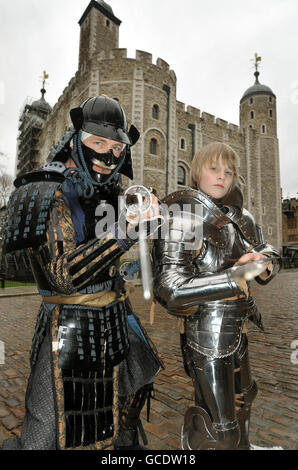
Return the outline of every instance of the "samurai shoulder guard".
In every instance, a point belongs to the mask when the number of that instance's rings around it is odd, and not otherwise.
[[[13,252],[21,249],[30,248],[34,248],[46,241],[46,222],[48,219],[51,202],[57,189],[61,184],[60,182],[50,181],[39,181],[37,182],[30,182],[17,188],[10,197],[7,208],[6,220],[4,225],[3,242],[6,253]]]

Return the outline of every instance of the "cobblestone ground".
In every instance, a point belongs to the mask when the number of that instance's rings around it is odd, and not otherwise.
[[[264,320],[265,334],[253,326],[249,327],[249,334],[251,367],[259,389],[259,393],[253,405],[250,436],[253,444],[272,447],[277,445],[290,450],[298,449],[298,363],[298,328],[297,324],[298,312],[298,271],[284,271],[267,286],[252,285],[259,290],[256,299]],[[141,288],[136,287],[131,299],[135,309],[159,351],[165,363],[165,370],[160,372],[155,384],[155,398],[151,402],[151,415],[149,424],[144,420],[150,448],[158,450],[180,449],[180,431],[185,409],[192,404],[192,385],[183,368],[180,354],[179,337],[176,319],[168,314],[160,307],[156,308],[154,325],[149,325],[149,316],[150,304],[142,299]],[[29,373],[29,351],[40,300],[39,295],[0,298],[0,341],[5,342],[5,363],[0,366],[0,448],[4,439],[20,435],[21,425],[24,415],[24,400],[27,380]]]

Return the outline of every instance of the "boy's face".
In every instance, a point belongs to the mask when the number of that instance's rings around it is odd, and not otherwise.
[[[223,163],[221,157],[219,157],[218,160],[214,159],[211,164],[207,164],[202,167],[199,185],[200,189],[205,193],[211,197],[216,199],[220,199],[224,197],[228,192],[233,182],[234,173],[233,170]]]

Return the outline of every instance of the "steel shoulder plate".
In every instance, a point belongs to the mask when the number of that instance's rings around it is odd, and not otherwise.
[[[260,238],[260,234],[258,230],[254,219],[252,215],[245,209],[243,209],[242,217],[239,220],[236,224],[241,232],[244,238],[254,245],[258,245],[261,241]]]
[[[223,248],[228,244],[228,232],[226,227],[231,221],[207,195],[197,190],[188,187],[187,189],[175,192],[165,197],[162,202],[169,207],[171,217],[171,207],[175,210],[179,207],[181,211],[181,215],[182,221],[186,211],[194,216],[194,220],[196,219],[195,214],[199,215],[198,219],[203,225],[203,238],[213,245]],[[201,210],[198,210],[199,205]]]

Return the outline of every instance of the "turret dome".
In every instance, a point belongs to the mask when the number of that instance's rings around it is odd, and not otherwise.
[[[258,94],[266,94],[270,96],[276,97],[272,90],[267,86],[260,83],[258,79],[259,73],[257,70],[254,74],[256,78],[254,85],[248,88],[244,93],[240,101],[240,104],[249,97]]]
[[[51,112],[52,109],[50,105],[46,101],[44,98],[44,95],[46,91],[43,87],[41,90],[42,95],[40,99],[35,101],[31,104],[31,109],[34,110],[43,112],[47,113]]]

